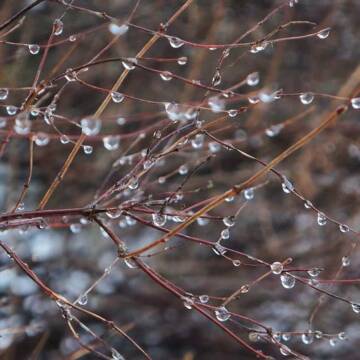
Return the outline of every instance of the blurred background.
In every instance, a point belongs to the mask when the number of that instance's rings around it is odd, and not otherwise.
[[[153,214],[163,210],[168,213],[164,227],[172,229],[199,207],[199,203],[223,192],[247,179],[261,168],[260,164],[222,146],[205,135],[190,135],[191,131],[222,117],[209,131],[220,140],[231,144],[263,161],[268,162],[319,124],[322,119],[339,105],[347,104],[359,89],[360,77],[359,22],[360,0],[300,0],[296,2],[268,0],[195,0],[168,28],[166,33],[197,44],[231,44],[249,30],[254,30],[240,42],[258,41],[278,29],[272,38],[295,37],[331,28],[328,38],[311,37],[274,43],[255,53],[247,46],[231,49],[220,67],[221,80],[215,87],[226,90],[241,82],[234,91],[240,96],[226,98],[214,97],[190,81],[211,85],[222,51],[185,44],[174,48],[164,36],[158,40],[139,63],[152,69],[171,72],[188,79],[189,83],[174,78],[165,80],[156,73],[137,66],[130,72],[119,90],[127,96],[123,102],[111,101],[100,117],[101,130],[88,137],[45,209],[70,209],[90,206],[97,196],[142,164],[148,148],[159,154],[183,137],[188,140],[179,151],[157,159],[143,178],[136,178],[136,184],[111,195],[101,206],[119,206],[133,200],[139,205],[127,213],[101,215],[101,219],[133,250],[161,237],[162,233],[134,217],[151,222]],[[16,29],[0,39],[0,155],[0,203],[2,214],[13,211],[29,173],[30,137],[34,139],[32,178],[28,192],[16,212],[35,210],[69,154],[81,131],[81,120],[94,114],[107,95],[102,89],[110,90],[124,68],[120,61],[101,63],[77,75],[97,89],[64,78],[65,72],[92,61],[115,37],[125,32],[96,59],[134,57],[151,37],[149,33],[133,26],[123,27],[136,4],[134,0],[45,1],[29,11]],[[292,258],[291,268],[306,269],[298,275],[313,280],[311,284],[353,302],[360,302],[360,290],[358,281],[317,283],[316,279],[358,279],[360,261],[357,233],[339,231],[337,222],[358,231],[360,178],[359,112],[351,105],[343,117],[275,168],[290,180],[298,192],[324,214],[326,226],[319,226],[317,211],[305,208],[302,199],[283,191],[278,177],[271,174],[260,179],[252,190],[230,199],[182,231],[186,235],[214,242],[221,238],[222,245],[270,263]],[[0,219],[0,240],[9,245],[51,289],[74,301],[103,276],[80,304],[120,325],[155,359],[253,359],[256,355],[244,350],[228,335],[196,311],[185,308],[182,302],[155,283],[140,270],[116,259],[116,249],[107,235],[86,218],[76,215],[40,219],[41,223],[23,226],[9,224]],[[254,319],[278,332],[285,332],[279,341],[311,359],[357,359],[357,345],[360,340],[359,316],[348,303],[327,296],[297,281],[292,289],[284,289],[278,275],[272,274],[252,286],[227,306],[228,310]],[[72,336],[57,306],[4,253],[0,251],[0,358],[5,359],[94,359],[96,355],[87,353]],[[148,252],[142,259],[160,274],[193,296],[208,295],[212,306],[258,278],[268,270],[249,258],[226,252],[227,257],[217,255],[210,247],[176,237],[167,244]],[[156,32],[185,2],[177,0],[141,0],[132,15],[131,23]],[[63,27],[49,51],[40,79],[52,80],[52,86],[37,98],[27,124],[19,121],[20,108],[31,87],[55,19],[61,19]],[[127,341],[107,330],[104,324],[80,313],[75,313],[80,320],[120,352],[125,359],[143,359],[143,355]],[[276,359],[284,357],[277,345],[253,335],[252,326],[233,317],[225,324],[251,345]],[[171,102],[194,105],[205,104],[195,118],[174,122],[163,104]],[[3,0],[0,5],[0,24],[31,2]],[[320,333],[309,342],[300,335],[310,329]],[[94,339],[80,327],[83,343],[91,343]],[[314,268],[324,269],[318,277],[313,277],[305,271]],[[235,215],[237,220],[230,227],[221,219]],[[225,111],[247,107],[247,111],[236,114]],[[298,99],[303,92],[314,99],[309,101]],[[57,93],[56,109],[48,112]],[[113,22],[101,16],[101,11],[113,17]],[[279,99],[272,98],[275,91],[280,91]],[[14,116],[8,106],[17,106]]]

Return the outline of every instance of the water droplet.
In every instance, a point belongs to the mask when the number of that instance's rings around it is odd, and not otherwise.
[[[125,98],[125,97],[122,93],[114,91],[111,92],[111,97],[114,103],[121,103]]]
[[[64,27],[63,23],[60,19],[56,19],[54,22],[54,35],[57,36],[61,35],[63,32],[63,27]]]
[[[80,123],[82,130],[83,133],[88,136],[93,136],[97,135],[100,131],[102,123],[101,124],[101,120],[93,118],[83,118]]]
[[[312,103],[314,99],[314,94],[310,92],[308,92],[300,94],[299,98],[302,104],[307,105]]]
[[[231,227],[235,225],[235,217],[233,216],[228,216],[230,217],[224,217],[223,219],[223,223],[226,225],[224,226]]]
[[[343,256],[342,259],[342,265],[343,267],[347,267],[350,266],[350,258],[347,256]]]
[[[22,211],[26,208],[25,207],[24,202],[20,202],[18,205],[17,210]]]
[[[18,108],[17,107],[12,105],[8,105],[7,107],[6,105],[6,110],[7,114],[11,116],[16,114],[18,110]]]
[[[283,344],[280,348],[279,352],[280,350],[280,352],[283,356],[287,356],[290,355],[290,351],[288,347],[284,345]]]
[[[329,341],[330,346],[334,347],[335,346],[337,345],[338,340],[335,338],[331,338]]]
[[[351,303],[352,310],[356,313],[360,313],[360,304],[356,303]]]
[[[230,117],[236,117],[238,114],[238,110],[236,109],[229,109],[231,110],[227,110],[229,111],[227,112]]]
[[[310,330],[307,332],[302,334],[301,338],[303,343],[306,344],[310,344],[312,343],[314,339],[314,335],[312,331]]]
[[[313,204],[308,200],[307,199],[304,203],[304,207],[307,209],[308,209],[312,208]]]
[[[86,305],[88,301],[88,297],[87,294],[82,295],[79,299],[78,302],[80,305]]]
[[[285,341],[289,341],[291,338],[291,334],[287,333],[283,333],[282,335],[282,339]]]
[[[125,124],[126,123],[126,119],[123,117],[119,117],[116,119],[116,123],[121,126]]]
[[[247,85],[251,86],[255,86],[259,84],[260,78],[259,74],[258,72],[254,72],[252,73],[251,73],[247,76],[246,81]]]
[[[130,71],[131,70],[135,69],[137,63],[137,59],[135,58],[128,58],[128,60],[126,61],[122,61],[122,64],[125,69]]]
[[[229,239],[230,235],[229,229],[227,228],[221,231],[221,239]]]
[[[15,132],[19,134],[24,135],[28,134],[30,132],[32,123],[31,122],[29,119],[28,113],[24,112],[22,112],[16,117],[15,122],[14,128]]]
[[[126,258],[125,257],[124,262],[128,268],[133,269],[138,267],[138,266],[134,260],[130,258]]]
[[[319,212],[317,215],[317,221],[318,225],[322,226],[326,225],[327,221],[327,220],[326,216],[322,213]]]
[[[60,141],[62,144],[66,144],[70,142],[69,138],[68,137],[68,136],[63,134],[63,135],[60,136]]]
[[[194,303],[193,299],[192,299],[188,297],[183,297],[182,300],[183,298],[183,303],[186,309],[187,309],[191,310],[194,304]]]
[[[139,184],[139,183],[137,178],[133,178],[129,183],[128,187],[132,190],[134,190],[138,188]]]
[[[272,263],[270,267],[272,272],[272,273],[277,275],[281,274],[283,270],[283,266],[282,263],[278,262],[273,262],[275,263]]]
[[[49,144],[50,139],[48,135],[44,133],[37,133],[34,138],[35,144],[39,146],[45,146]]]
[[[212,79],[212,84],[213,86],[217,86],[220,85],[222,80],[221,75],[219,70],[216,70],[216,71]]]
[[[120,25],[114,24],[116,23],[111,23],[110,25],[109,23],[108,29],[113,35],[117,35],[119,36],[123,35],[129,30],[129,26],[125,24]]]
[[[298,3],[298,0],[289,0],[289,7],[294,7],[294,5]]]
[[[74,35],[70,35],[68,39],[69,39],[70,42],[75,42],[77,39],[78,38]]]
[[[165,81],[169,81],[171,80],[173,76],[171,72],[167,71],[165,71],[161,73],[160,74],[161,79]]]
[[[5,127],[7,123],[6,118],[0,117],[0,128],[4,128]]]
[[[40,51],[40,46],[36,44],[29,44],[28,47],[30,54],[35,55],[39,53]]]
[[[266,41],[259,43],[258,43],[251,46],[250,51],[252,53],[257,53],[262,51],[265,50],[268,45],[268,42],[264,42]]]
[[[244,192],[244,198],[247,200],[252,200],[254,197],[254,189],[252,188],[247,188],[249,189],[245,189]]]
[[[74,223],[70,225],[70,231],[75,234],[76,234],[80,233],[82,228],[81,224],[77,223]]]
[[[338,334],[338,339],[341,340],[346,340],[347,337],[345,332],[341,332],[339,333]]]
[[[241,261],[236,259],[237,260],[233,260],[232,262],[235,267],[239,267],[241,265]]]
[[[153,213],[152,216],[152,220],[154,224],[155,225],[161,227],[165,225],[166,224],[167,216],[163,214],[157,213]]]
[[[351,104],[354,109],[360,109],[360,97],[355,97],[357,98],[352,98],[351,100]],[[2,88],[0,91],[0,100],[2,99],[1,96],[1,90],[3,90]]]
[[[111,219],[115,219],[119,218],[122,214],[122,210],[119,208],[116,209],[107,211],[106,213],[107,217]]]
[[[260,101],[259,97],[255,96],[252,96],[248,97],[248,100],[250,104],[256,104]]]
[[[265,130],[265,134],[270,137],[274,137],[280,133],[283,128],[284,125],[282,124],[276,124],[271,126]]]
[[[314,268],[312,269],[307,272],[311,277],[315,277],[319,276],[323,269],[321,268]]]
[[[224,322],[228,320],[231,316],[231,315],[227,309],[226,310],[225,306],[221,306],[215,310],[215,315],[218,320],[222,322]]]
[[[235,198],[234,196],[229,196],[225,198],[225,202],[233,202]],[[209,187],[211,188],[214,186]]]
[[[224,110],[225,108],[225,100],[217,96],[213,96],[208,99],[208,105],[209,105],[212,112],[217,113],[218,113]]]
[[[202,304],[205,304],[209,302],[209,296],[205,294],[206,295],[203,295],[199,296],[199,299]]]
[[[323,336],[323,335],[322,331],[317,330],[313,333],[315,334],[315,338],[317,339],[321,339]]]
[[[125,360],[125,359],[116,349],[112,349],[111,354],[112,352],[112,359],[115,360]]]
[[[8,96],[9,92],[9,90],[5,88],[1,88],[0,91],[0,100],[6,100]]]
[[[189,170],[187,165],[185,164],[184,164],[180,166],[178,170],[178,171],[180,175],[186,175],[188,173],[188,169]]]
[[[294,191],[294,187],[292,183],[284,176],[282,178],[283,182],[282,183],[282,188],[284,192],[288,194],[289,193],[293,191]]]
[[[108,135],[110,136],[105,136],[103,139],[103,144],[106,150],[113,151],[118,149],[119,148],[120,140],[118,136],[112,135]]]
[[[209,142],[208,145],[208,147],[211,153],[216,153],[220,151],[221,149],[221,145],[219,143],[215,142]]]
[[[202,148],[204,141],[204,135],[202,134],[196,134],[194,139],[191,140],[191,144],[194,149],[198,149]]]
[[[184,45],[184,43],[180,38],[176,37],[168,37],[169,45],[170,43],[171,47],[175,48],[179,48]]]
[[[224,255],[226,253],[226,249],[218,242],[216,242],[213,247],[213,250],[216,255]]]
[[[293,288],[295,286],[296,280],[296,279],[288,274],[282,274],[280,277],[281,283],[284,288],[289,289]]]
[[[349,232],[350,230],[349,226],[348,226],[344,224],[340,224],[339,226],[339,230],[343,233]]]
[[[93,150],[93,147],[90,145],[84,145],[83,148],[84,153],[87,155],[88,155],[92,154]]]
[[[329,26],[328,28],[326,28],[322,30],[317,33],[317,37],[320,39],[325,39],[329,36],[331,29]]]
[[[177,63],[182,66],[187,64],[188,60],[188,58],[186,57],[180,57],[179,59],[178,57]]]

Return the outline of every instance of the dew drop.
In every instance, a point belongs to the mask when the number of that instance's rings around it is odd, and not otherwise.
[[[88,296],[85,294],[83,295],[79,298],[78,303],[81,305],[86,305],[88,301]]]
[[[251,86],[255,86],[259,84],[260,78],[259,74],[258,72],[254,72],[252,73],[251,73],[247,76],[246,81],[247,85]]]
[[[112,349],[111,351],[112,357],[113,360],[125,360],[125,359],[116,349]]]
[[[319,212],[317,215],[317,221],[318,225],[322,226],[326,225],[327,221],[327,220],[326,216],[322,213]]]
[[[213,250],[216,255],[224,255],[226,253],[226,249],[218,242],[216,242],[213,247]]]
[[[223,219],[223,223],[226,225],[224,226],[231,227],[235,225],[235,220],[234,216],[228,216],[230,217],[224,217]]]
[[[152,216],[152,220],[154,224],[155,225],[161,227],[165,225],[166,224],[167,216],[163,214],[157,213],[153,213]]]
[[[307,272],[311,277],[315,277],[319,276],[323,269],[319,268],[314,268],[312,269]]]
[[[299,95],[299,98],[302,104],[307,105],[312,103],[314,99],[314,94],[310,92],[306,92]]]
[[[131,70],[135,69],[137,63],[137,59],[135,58],[128,58],[128,60],[126,61],[122,61],[122,64],[125,69],[130,71]]]
[[[199,299],[202,304],[205,304],[209,302],[209,296],[205,294],[206,295],[203,295],[199,296]]]
[[[102,123],[101,124],[101,120],[93,118],[83,118],[80,123],[82,130],[83,133],[88,136],[93,136],[97,135],[100,131]]]
[[[198,149],[202,148],[202,147],[204,143],[204,135],[202,134],[196,134],[194,139],[191,140],[191,144],[194,149]]]
[[[181,65],[182,66],[187,64],[188,60],[188,58],[186,57],[179,57],[177,61],[178,65]]]
[[[168,37],[169,45],[170,43],[171,47],[175,48],[179,48],[184,45],[184,43],[180,38],[176,37]]]
[[[296,279],[293,277],[287,274],[282,274],[280,277],[281,282],[282,286],[286,289],[290,289],[294,287],[296,282]]]
[[[40,46],[36,44],[29,44],[28,47],[30,54],[35,55],[39,53],[40,51]]]
[[[347,267],[350,266],[350,258],[347,256],[343,256],[342,259],[342,265],[343,267]]]
[[[114,91],[112,91],[111,94],[112,101],[115,103],[121,103],[125,98],[125,97],[122,93]]]
[[[241,265],[241,261],[236,259],[237,260],[233,260],[232,262],[235,267],[239,267]]]
[[[110,23],[108,27],[109,31],[114,35],[118,35],[119,36],[123,35],[129,30],[129,26],[125,24],[119,25],[118,25],[114,23]]]
[[[310,344],[312,343],[314,339],[314,335],[312,331],[310,330],[307,332],[302,334],[301,338],[303,343],[306,344]]]
[[[356,314],[360,313],[360,304],[355,303],[351,303],[352,310],[356,313],[358,313]]]
[[[1,88],[0,91],[0,100],[6,100],[8,96],[9,92],[9,90],[5,88]]]
[[[8,105],[7,107],[6,105],[6,110],[7,114],[11,116],[16,114],[18,110],[18,108],[17,107],[12,105]]]
[[[221,231],[221,239],[229,239],[230,235],[229,229],[227,228]]]
[[[244,192],[244,198],[247,200],[252,200],[254,197],[254,189],[252,188],[247,188],[249,189],[245,189]]]
[[[62,34],[63,33],[63,29],[64,27],[63,23],[60,19],[56,19],[54,22],[54,35],[58,36]]]
[[[344,224],[340,224],[339,227],[340,232],[345,233],[349,232],[350,230],[349,226],[348,226]]]
[[[165,72],[161,72],[160,75],[161,79],[165,81],[170,81],[173,77],[172,73],[168,71],[163,71]]]
[[[82,228],[81,226],[82,225],[78,223],[74,223],[70,225],[70,231],[75,234],[76,234],[80,233]]]
[[[270,267],[272,272],[272,273],[277,275],[281,274],[283,270],[283,266],[282,263],[278,262],[273,262],[275,263],[272,263]]]
[[[285,193],[288,194],[293,191],[294,191],[294,187],[292,183],[284,176],[282,178],[283,182],[282,183],[282,188]]]
[[[274,137],[278,135],[280,133],[283,128],[283,124],[275,124],[277,125],[273,125],[265,130],[265,134],[270,137]]]
[[[48,135],[44,133],[37,133],[34,138],[34,141],[37,146],[45,146],[49,144],[50,139]]]
[[[108,135],[110,136],[105,136],[103,139],[103,144],[106,150],[113,151],[118,149],[119,147],[120,141],[118,136],[112,135]]]
[[[84,145],[83,148],[84,153],[87,155],[88,155],[92,154],[93,150],[93,147],[90,145]]]
[[[128,268],[133,269],[138,267],[134,260],[130,258],[125,258],[124,261],[125,264]]]
[[[212,82],[213,86],[216,86],[220,85],[222,80],[221,75],[219,70],[216,70],[216,71],[212,79]]]
[[[231,314],[229,312],[225,307],[226,306],[221,306],[215,310],[215,315],[218,321],[224,322],[228,320],[231,316]]]
[[[191,310],[194,304],[194,303],[193,299],[192,299],[188,297],[183,297],[183,303],[185,308]]]
[[[331,29],[329,26],[328,28],[326,28],[322,30],[317,33],[317,37],[320,39],[325,39],[329,36]]]
[[[63,135],[60,136],[60,141],[62,144],[66,144],[70,142],[69,138],[68,137],[68,136],[63,134]]]
[[[229,109],[231,110],[227,110],[229,111],[227,112],[230,117],[236,117],[238,114],[238,110],[236,109]]]
[[[354,109],[360,109],[360,97],[355,97],[357,98],[352,98],[351,100],[351,104]],[[2,99],[1,96],[1,89],[0,92],[0,100]]]

